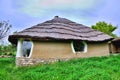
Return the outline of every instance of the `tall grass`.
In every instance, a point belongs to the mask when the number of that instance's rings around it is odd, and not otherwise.
[[[75,59],[67,61],[62,61],[50,64],[40,64],[35,66],[19,67],[15,66],[15,58],[1,58],[0,61],[0,80],[120,80],[120,55],[114,56],[111,55],[110,57],[95,57],[91,58]]]

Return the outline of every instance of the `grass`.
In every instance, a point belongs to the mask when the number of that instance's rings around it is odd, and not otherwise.
[[[116,55],[116,56],[111,55],[110,57],[96,57],[90,58],[76,59],[64,62],[64,61],[59,62],[51,64],[41,64],[34,66],[20,67],[16,67],[15,64],[15,58],[0,58],[0,80],[120,80],[120,55]]]

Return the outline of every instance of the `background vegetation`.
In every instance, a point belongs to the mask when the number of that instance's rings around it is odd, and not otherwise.
[[[9,23],[9,21],[0,21],[0,40],[6,37],[10,32],[10,28],[12,27]]]
[[[15,56],[16,54],[16,47],[12,45],[0,45],[0,56]]]
[[[98,22],[94,25],[91,26],[92,28],[93,29],[103,32],[115,38],[117,37],[117,35],[113,33],[117,28],[117,26],[115,26],[110,23],[109,24],[104,21],[100,21]]]
[[[0,80],[120,80],[120,53],[119,55],[107,57],[99,57],[101,58],[96,57],[90,58],[76,59],[64,62],[61,61],[56,63],[48,64],[40,64],[35,66],[19,67],[15,66],[15,58],[0,58]]]

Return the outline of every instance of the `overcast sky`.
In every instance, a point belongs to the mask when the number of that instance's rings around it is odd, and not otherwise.
[[[28,27],[30,27],[39,23],[41,23],[47,20],[48,20],[52,19],[55,15],[62,17],[67,18],[74,21],[85,25],[90,26],[94,24],[99,21],[104,21],[108,23],[112,23],[114,25],[118,25],[118,29],[115,32],[116,34],[120,36],[120,0],[0,0],[0,21],[7,20],[11,21],[8,23],[12,24],[12,31],[20,31]]]

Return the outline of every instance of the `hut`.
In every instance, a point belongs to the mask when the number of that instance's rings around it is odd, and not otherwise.
[[[120,38],[116,38],[112,40],[109,44],[109,50],[111,54],[116,54],[120,53]]]
[[[21,31],[9,36],[9,41],[14,44],[17,44],[16,65],[24,65],[35,64],[43,62],[53,62],[59,60],[67,60],[73,58],[94,57],[95,56],[105,56],[109,55],[109,52],[108,41],[112,40],[112,37],[102,32],[92,29],[89,27],[82,24],[77,23],[72,21],[65,18],[62,18],[58,16],[55,16],[53,19],[43,22]]]

